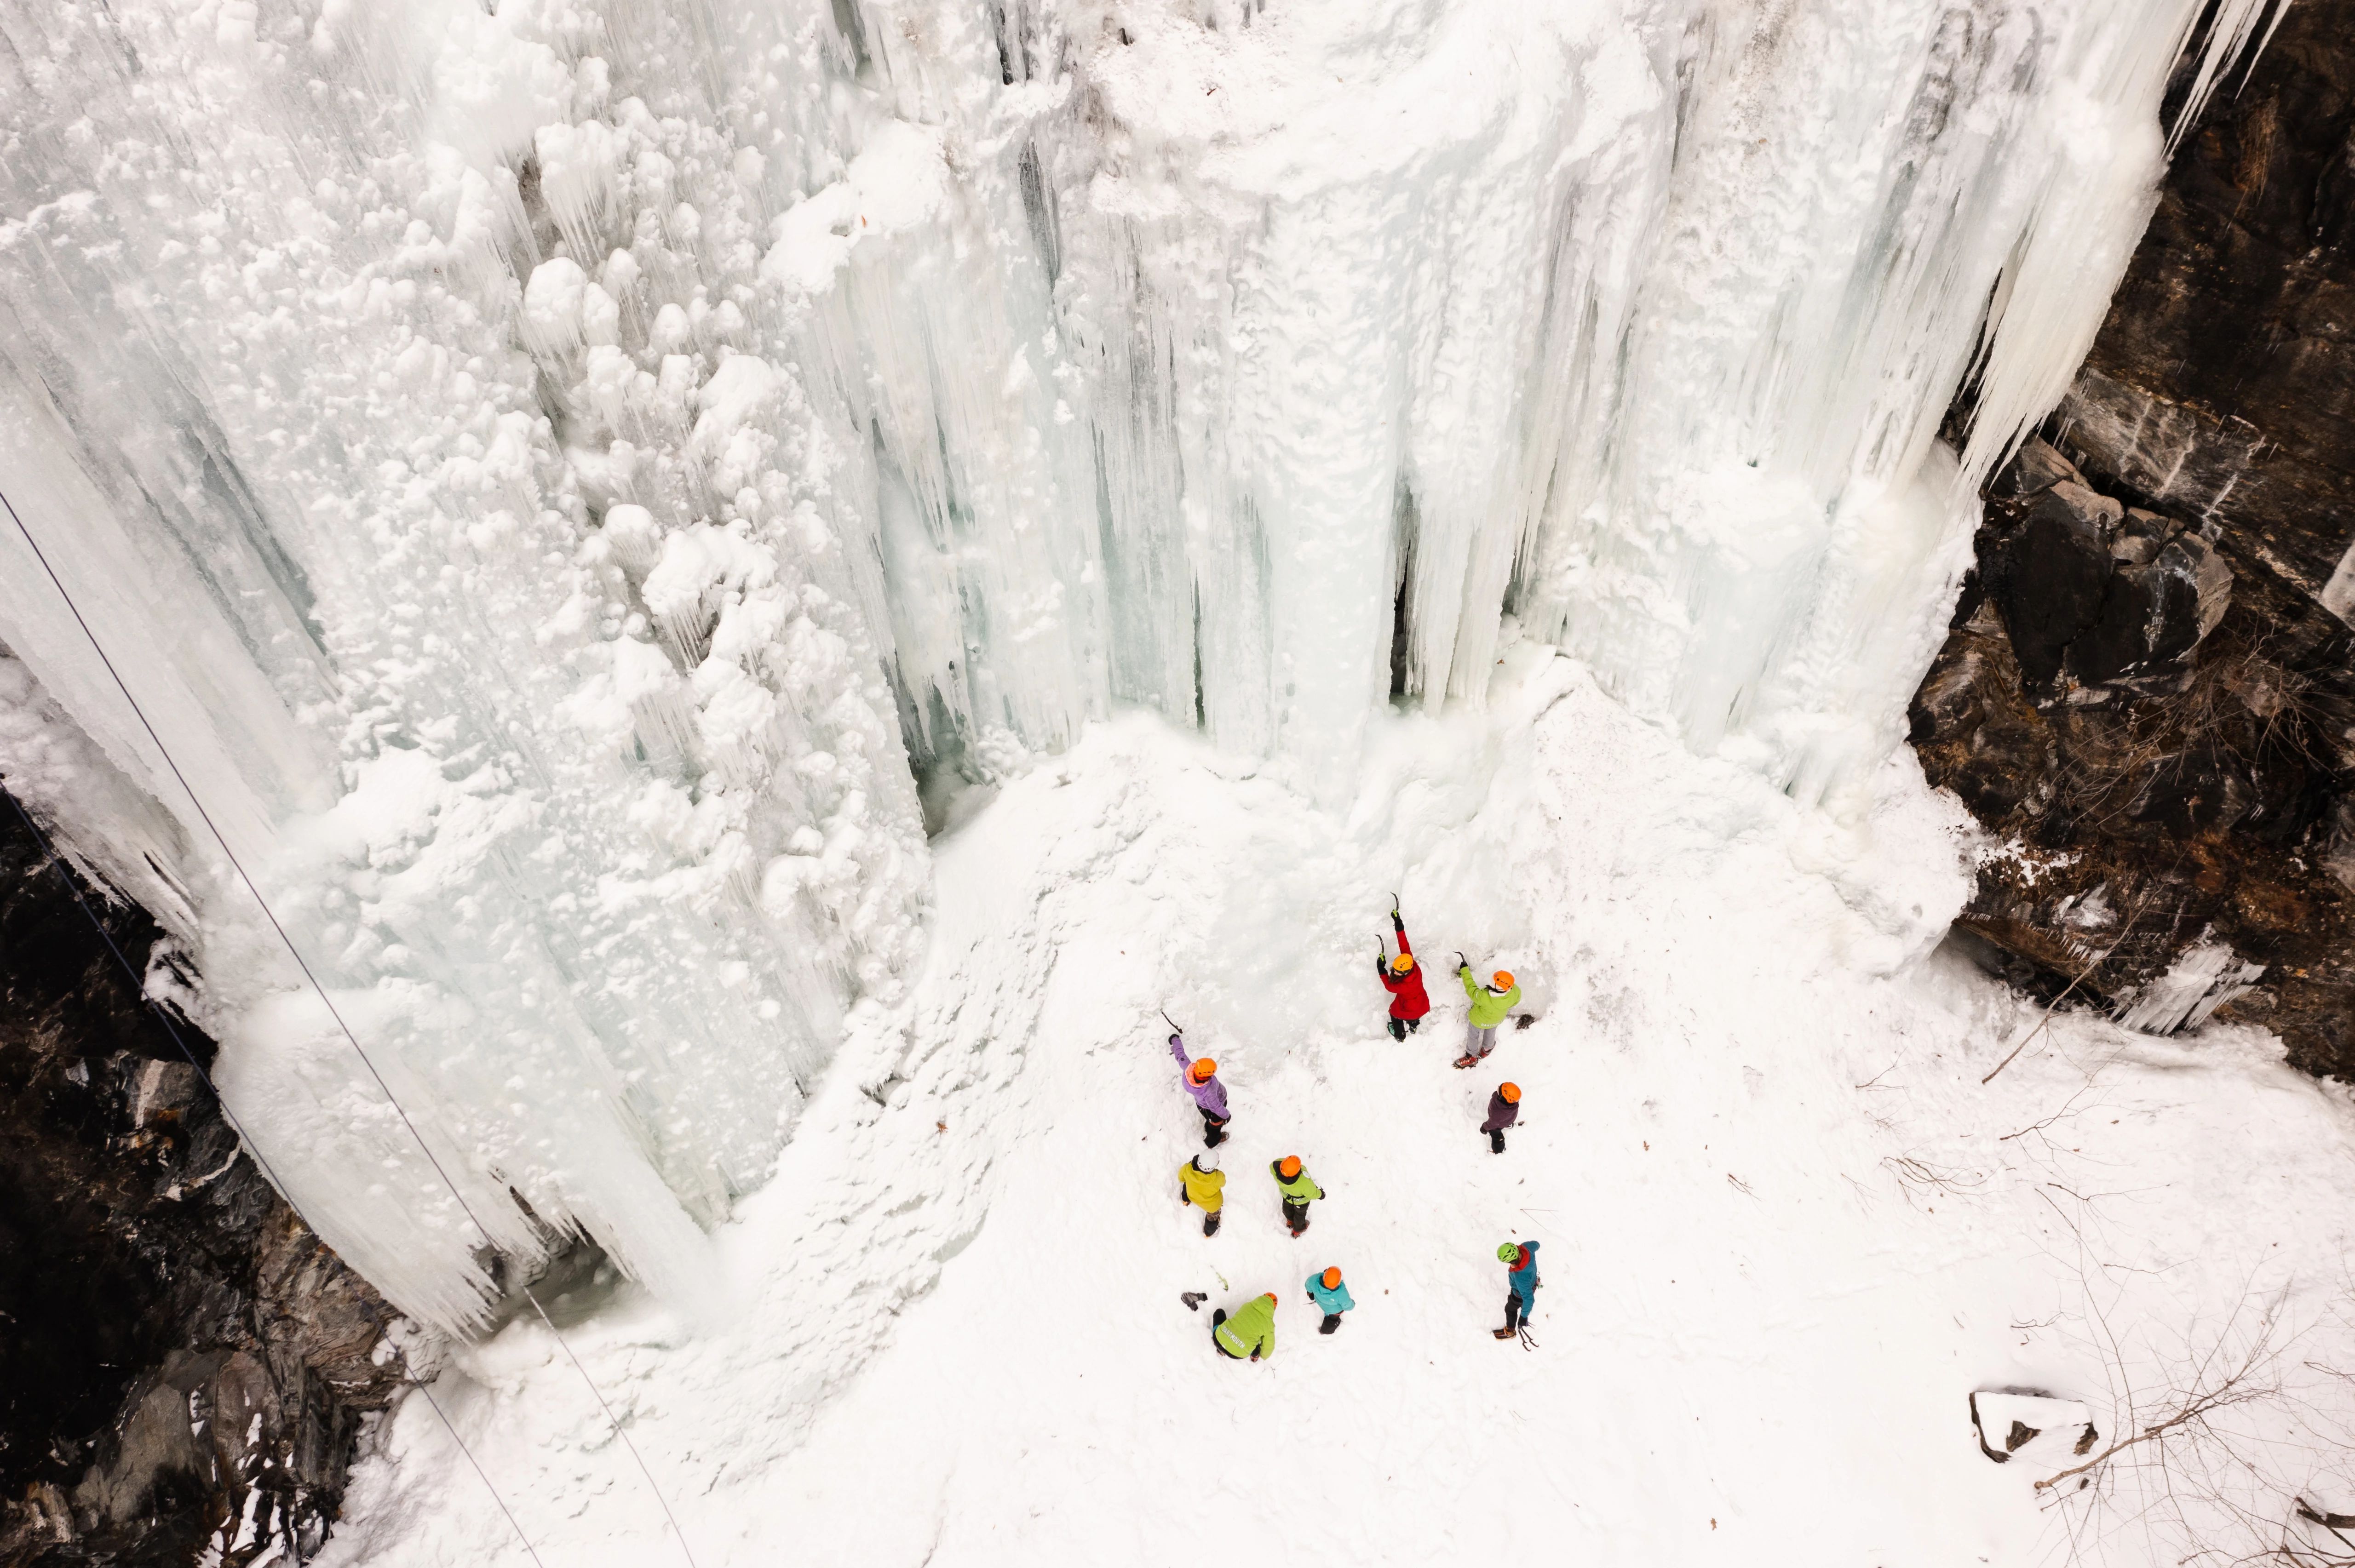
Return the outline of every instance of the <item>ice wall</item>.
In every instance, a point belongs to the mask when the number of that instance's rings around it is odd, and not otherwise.
[[[0,2],[0,476],[146,715],[134,715],[21,538],[0,527],[0,700],[24,740],[0,764],[90,863],[152,898],[198,966],[229,1098],[328,1239],[406,1308],[446,1327],[471,1321],[502,1271],[583,1230],[661,1288],[697,1296],[705,1226],[764,1171],[851,1004],[891,996],[916,957],[925,810],[1122,703],[1147,705],[1341,796],[1368,717],[1388,698],[1481,700],[1504,615],[1581,654],[1621,697],[1818,799],[1886,753],[1966,552],[1969,487],[2066,385],[2147,216],[2164,149],[2158,107],[2201,9],[2195,0],[1543,0],[1506,7],[1459,0],[115,0],[107,6]],[[492,1234],[460,1215],[228,859],[255,882]],[[2180,78],[2195,101],[2261,21],[2265,0],[2227,0]],[[1959,457],[1933,438],[1974,367],[1981,415]]]
[[[871,535],[843,536],[830,474],[865,450],[812,416],[753,285],[768,171],[719,112],[721,63],[764,62],[761,96],[805,102],[832,41],[698,37],[686,17],[475,7],[268,9],[238,5],[8,8],[9,213],[0,230],[0,477],[226,842],[218,843],[14,530],[0,531],[0,632],[43,689],[176,822],[206,1024],[222,1040],[221,1087],[322,1233],[407,1308],[454,1327],[481,1310],[493,1247],[525,1266],[575,1228],[661,1286],[692,1298],[705,1272],[700,1226],[759,1179],[857,997],[888,993],[913,955],[926,858],[868,613]],[[234,853],[492,1234],[467,1223],[234,873]],[[79,844],[117,842],[113,817],[56,788],[33,796]],[[781,107],[765,146],[824,145]],[[671,67],[617,86],[603,51]]]

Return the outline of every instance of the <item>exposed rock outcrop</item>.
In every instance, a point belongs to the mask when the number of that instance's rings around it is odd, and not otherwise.
[[[1978,542],[1979,569],[1966,585],[1946,643],[1913,704],[1913,737],[1931,781],[1949,788],[2014,847],[1987,864],[1959,928],[2000,951],[1992,962],[2024,982],[2056,991],[2082,975],[2078,996],[2112,1004],[2134,1026],[2169,1031],[2226,1009],[2276,1027],[2302,1066],[2340,1072],[2355,1061],[2346,1009],[2355,973],[2348,946],[2355,899],[2328,865],[2344,798],[2327,705],[2314,702],[2312,679],[2274,658],[2274,621],[2264,597],[2239,595],[2225,548],[2178,521],[2099,495],[2055,450],[2038,440],[1992,486]]]
[[[1925,769],[2019,850],[1988,866],[1961,927],[2017,978],[2056,989],[2071,978],[2144,1027],[2195,1021],[2211,1011],[2270,1024],[2307,1070],[2355,1077],[2355,0],[2296,0],[2244,86],[2222,92],[2179,154],[2157,213],[2091,356],[2047,433],[1991,485],[1977,572],[1912,715]]]
[[[334,1519],[362,1417],[389,1402],[400,1378],[384,1339],[391,1309],[310,1233],[255,1170],[198,1075],[163,1031],[74,898],[70,885],[5,800],[0,800],[0,1561],[12,1564],[244,1564],[274,1552],[282,1563],[312,1555]],[[133,966],[145,964],[156,932],[136,908],[107,905],[82,890]],[[211,1044],[183,1025],[184,1039],[208,1062]]]
[[[1913,705],[1913,736],[1926,772],[2015,847],[1987,865],[1957,932],[2015,981],[2111,1005],[2132,1026],[2167,1031],[2213,1015],[2270,1025],[2307,1071],[2355,1078],[2355,0],[2295,0],[2245,84],[2226,84],[2179,154],[2158,210],[2087,363],[2045,433],[1990,485],[1974,572],[1944,648]]]

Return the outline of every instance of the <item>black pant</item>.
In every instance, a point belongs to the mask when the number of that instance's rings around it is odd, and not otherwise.
[[[1221,1211],[1212,1211],[1205,1214],[1202,1230],[1206,1236],[1215,1234],[1220,1224]]]
[[[1506,1326],[1508,1330],[1518,1327],[1525,1314],[1521,1296],[1517,1292],[1509,1290],[1506,1312]],[[1533,1316],[1533,1290],[1527,1313]]]
[[[1224,1139],[1226,1135],[1224,1129],[1230,1118],[1216,1117],[1206,1109],[1201,1109],[1204,1129],[1205,1148],[1214,1148]]]
[[[1295,1236],[1304,1233],[1308,1224],[1308,1200],[1286,1197],[1282,1200],[1282,1209],[1284,1220]]]
[[[1320,1334],[1328,1335],[1334,1333],[1341,1324],[1341,1316],[1337,1313],[1328,1313],[1325,1317],[1318,1330]]]
[[[1389,1033],[1394,1040],[1403,1041],[1407,1034],[1419,1031],[1420,1019],[1402,1020],[1393,1017],[1388,1021]]]
[[[1489,1131],[1490,1146],[1493,1153],[1503,1153],[1506,1148],[1504,1129],[1495,1128]]]
[[[1227,1359],[1244,1359],[1236,1356],[1218,1339],[1217,1330],[1226,1319],[1228,1315],[1223,1308],[1216,1308],[1213,1313],[1210,1329],[1214,1348],[1220,1355]]]

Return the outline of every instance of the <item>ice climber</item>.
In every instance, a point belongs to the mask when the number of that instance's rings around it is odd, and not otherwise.
[[[1516,1123],[1521,1093],[1516,1083],[1505,1082],[1493,1093],[1487,1107],[1487,1114],[1480,1130],[1487,1135],[1492,1152],[1501,1154],[1506,1149],[1505,1131]]]
[[[1295,1238],[1303,1234],[1308,1226],[1308,1205],[1311,1201],[1323,1199],[1326,1195],[1308,1175],[1300,1158],[1288,1155],[1272,1162],[1270,1167],[1282,1196],[1282,1210],[1284,1220]]]
[[[1222,1190],[1226,1179],[1219,1167],[1219,1158],[1214,1150],[1205,1150],[1179,1168],[1181,1202],[1189,1202],[1204,1210],[1202,1231],[1206,1236],[1216,1234],[1220,1225],[1223,1202]]]
[[[1341,1315],[1354,1308],[1354,1302],[1342,1280],[1341,1270],[1334,1265],[1309,1277],[1305,1283],[1308,1298],[1324,1315],[1318,1332],[1324,1335],[1333,1334],[1341,1324]]]
[[[1385,960],[1378,959],[1378,977],[1391,997],[1387,1028],[1392,1038],[1400,1041],[1419,1029],[1419,1023],[1431,1009],[1420,965],[1413,956],[1400,912],[1394,906],[1391,919],[1397,939],[1398,954]]]
[[[1273,1292],[1254,1298],[1231,1316],[1222,1308],[1214,1310],[1211,1330],[1214,1345],[1220,1354],[1231,1359],[1256,1361],[1272,1357],[1274,1347],[1273,1318],[1278,1299]]]
[[[1494,1047],[1497,1028],[1521,999],[1521,992],[1509,970],[1497,969],[1485,988],[1476,980],[1468,962],[1459,964],[1458,976],[1470,1001],[1465,1051],[1454,1064],[1458,1068],[1469,1068],[1490,1054]]]
[[[1217,1063],[1211,1057],[1188,1058],[1180,1034],[1174,1033],[1167,1038],[1174,1056],[1184,1070],[1184,1086],[1199,1109],[1204,1126],[1205,1149],[1213,1149],[1225,1139],[1230,1115],[1223,1084],[1216,1077]]]
[[[1535,1255],[1540,1244],[1535,1241],[1504,1244],[1497,1249],[1497,1257],[1508,1266],[1508,1292],[1505,1327],[1493,1331],[1495,1339],[1510,1340],[1533,1314],[1534,1292],[1540,1283],[1535,1263]]]

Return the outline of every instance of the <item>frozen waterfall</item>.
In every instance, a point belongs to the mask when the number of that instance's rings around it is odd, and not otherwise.
[[[852,1008],[888,1002],[921,958],[927,813],[1124,703],[1150,706],[1336,799],[1381,704],[1482,699],[1506,618],[1583,658],[1624,701],[1830,805],[1891,747],[1968,550],[1973,485],[2067,386],[2147,218],[2164,154],[2163,94],[2195,106],[2262,26],[2267,0],[2228,0],[2198,39],[2199,0],[993,0],[0,1],[0,482],[139,705],[134,714],[22,535],[0,529],[0,772],[93,873],[154,908],[203,984],[179,999],[222,1043],[222,1090],[324,1235],[410,1312],[448,1329],[478,1321],[500,1278],[584,1232],[659,1290],[692,1301],[708,1269],[701,1231],[762,1175]],[[493,1235],[467,1224],[227,859],[245,868]],[[1936,440],[1957,387],[1976,375],[1977,419],[1959,454]]]

